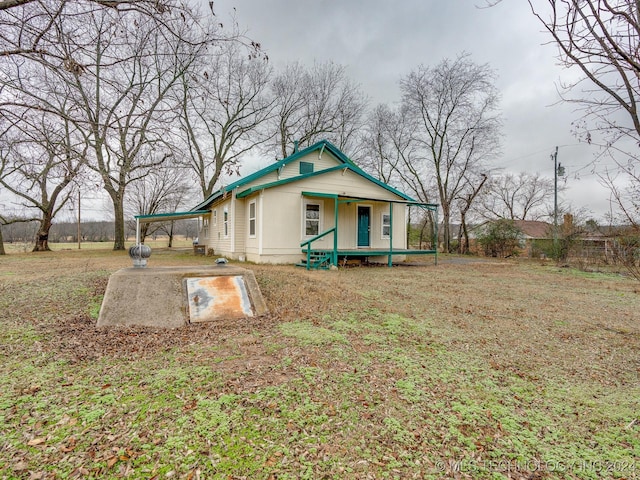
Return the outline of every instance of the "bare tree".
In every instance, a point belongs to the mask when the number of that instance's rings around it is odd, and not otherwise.
[[[68,21],[77,14],[78,8],[85,10],[109,8],[118,12],[135,11],[143,15],[156,16],[161,16],[176,6],[174,0],[163,1],[159,0],[0,0],[0,56],[18,55],[19,56],[37,54],[41,56],[57,55],[56,48],[52,49],[49,40],[49,30],[54,27],[54,21],[63,22]]]
[[[530,9],[547,31],[558,48],[558,59],[562,65],[579,70],[583,75],[579,81],[562,85],[562,99],[577,105],[582,117],[574,123],[576,135],[585,142],[601,146],[602,150],[616,162],[619,171],[613,174],[609,170],[601,175],[604,184],[612,187],[612,197],[622,216],[636,223],[640,221],[640,215],[628,207],[640,203],[640,188],[634,187],[627,189],[618,185],[631,184],[639,185],[637,171],[639,158],[637,149],[640,142],[640,118],[638,108],[640,97],[640,59],[638,55],[638,45],[640,41],[640,2],[628,0],[548,0],[544,2],[529,1]],[[614,178],[618,184],[610,183]]]
[[[538,220],[546,215],[553,209],[554,184],[553,180],[542,176],[538,173],[534,174],[522,172],[518,174],[508,173],[491,177],[484,193],[481,197],[482,215],[488,218],[501,218],[513,220]]]
[[[150,170],[148,174],[131,184],[128,194],[129,202],[127,202],[129,216],[155,214],[165,212],[172,212],[186,206],[188,202],[193,200],[190,195],[191,187],[189,177],[184,169],[168,166],[163,166],[159,168]],[[140,226],[142,243],[146,237],[162,229],[165,225],[161,223],[145,223]],[[170,234],[170,247],[171,245],[171,232]]]
[[[548,0],[545,7],[528,0],[533,13],[540,21],[559,49],[559,61],[567,67],[577,67],[584,75],[583,79],[573,84],[564,85],[566,93],[579,91],[579,97],[563,97],[567,101],[575,103],[581,107],[588,123],[584,125],[584,139],[589,142],[595,141],[592,131],[599,131],[603,136],[605,145],[610,146],[620,140],[631,139],[636,147],[640,139],[640,120],[637,107],[640,96],[640,60],[637,55],[640,32],[640,5],[637,1],[623,0]],[[621,121],[620,113],[626,116]]]
[[[468,254],[470,250],[469,235],[467,223],[467,215],[473,206],[476,199],[483,189],[488,179],[487,174],[482,173],[476,178],[467,178],[466,184],[467,186],[467,191],[461,193],[457,199],[459,204],[458,208],[460,212],[460,224],[458,236],[459,241],[458,250],[460,254]],[[469,174],[473,174],[475,172],[469,172]]]
[[[299,63],[294,63],[287,66],[274,79],[272,89],[276,104],[271,130],[275,140],[271,145],[271,150],[284,158],[292,153],[296,141],[303,148],[323,139],[328,139],[343,151],[355,150],[357,143],[357,135],[363,123],[363,118],[368,100],[357,85],[353,84],[346,75],[344,67],[328,62],[314,65],[309,71]]]
[[[102,6],[114,8],[140,8],[141,6],[150,7],[160,11],[163,8],[167,8],[165,4],[156,0],[86,0],[87,2],[91,2]],[[0,11],[10,9],[32,3],[42,3],[42,0],[0,0]]]
[[[600,177],[603,184],[609,188],[611,193],[610,202],[612,206],[610,216],[610,220],[612,224],[621,223],[630,225],[636,230],[640,231],[640,169],[630,162],[627,166],[625,172],[621,173],[619,169],[615,171],[605,171]],[[626,181],[621,182],[620,177],[624,177]]]
[[[89,165],[100,177],[113,205],[115,222],[114,249],[124,249],[124,200],[127,186],[171,157],[171,145],[167,141],[175,132],[172,128],[181,109],[173,90],[208,44],[216,40],[215,31],[200,26],[198,17],[185,9],[169,10],[158,16],[145,15],[136,9],[123,11],[103,7],[87,9],[85,4],[67,2],[62,13],[45,11],[41,15],[49,13],[50,27],[41,41],[47,44],[48,55],[9,56],[7,62],[12,69],[5,79],[4,86],[41,110],[54,111],[81,127],[91,151]],[[66,98],[75,105],[63,114],[50,102],[52,98]],[[23,75],[29,64],[38,66],[36,74]]]
[[[246,153],[267,140],[259,129],[271,114],[273,100],[266,98],[270,69],[264,56],[255,54],[255,50],[248,50],[239,43],[229,42],[202,57],[192,73],[181,77],[182,110],[180,124],[186,140],[188,153],[186,162],[196,175],[204,198],[211,195],[221,175],[236,173],[240,165],[240,158]]]
[[[49,251],[48,243],[49,233],[53,220],[69,199],[71,191],[68,186],[79,174],[85,163],[86,146],[70,122],[66,121],[60,124],[48,114],[26,110],[20,113],[20,121],[14,121],[12,129],[4,135],[0,141],[0,184],[22,201],[22,206],[29,210],[34,210],[38,212],[29,218],[38,220],[39,224],[33,251]]]
[[[452,61],[447,59],[432,68],[422,66],[401,79],[402,105],[412,129],[412,142],[416,149],[411,168],[406,172],[407,177],[431,175],[435,183],[435,189],[443,214],[443,236],[444,250],[449,252],[451,239],[450,224],[456,200],[468,186],[469,172],[484,170],[484,162],[496,155],[499,141],[498,93],[493,83],[494,73],[487,65],[478,65],[472,62],[467,54],[463,53]]]
[[[364,127],[361,142],[363,155],[359,162],[361,167],[383,182],[390,184],[396,181],[402,181],[403,169],[399,167],[405,163],[413,164],[405,158],[412,155],[411,132],[407,127],[405,120],[401,113],[393,110],[387,104],[380,104],[370,113]],[[425,188],[419,190],[413,189],[417,196],[424,201],[427,196]]]

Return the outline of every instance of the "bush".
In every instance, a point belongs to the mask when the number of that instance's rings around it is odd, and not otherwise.
[[[613,259],[616,263],[624,266],[632,277],[640,281],[640,234],[635,235],[634,234],[617,237],[611,246],[610,249]]]
[[[496,257],[507,257],[517,255],[522,233],[512,220],[502,219],[488,223],[484,232],[478,238],[478,242],[484,251],[485,255]]]

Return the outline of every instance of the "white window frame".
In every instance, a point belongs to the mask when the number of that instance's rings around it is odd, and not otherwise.
[[[223,234],[224,238],[228,238],[229,236],[229,210],[227,206],[225,206],[223,210]]]
[[[302,233],[303,238],[312,238],[323,232],[323,221],[322,223],[323,215],[323,202],[311,201],[305,201],[303,206],[302,225]],[[318,227],[318,234],[307,235],[307,207],[311,205],[318,206],[318,217],[317,221]],[[314,219],[310,219],[313,221]]]
[[[257,234],[257,204],[256,200],[254,200],[248,203],[248,228],[249,238],[256,238]],[[253,206],[253,218],[251,211]],[[252,225],[253,227],[253,234],[252,231]]]
[[[387,241],[390,237],[391,229],[391,216],[390,212],[381,212],[381,239],[387,239]],[[389,229],[388,233],[385,235],[384,231],[385,229],[385,225]],[[387,223],[385,223],[385,217],[389,218]]]
[[[205,217],[203,217],[203,220],[202,231],[204,239],[208,239],[209,237],[209,218]]]

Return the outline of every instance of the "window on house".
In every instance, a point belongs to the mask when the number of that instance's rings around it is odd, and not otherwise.
[[[229,215],[227,207],[225,207],[223,213],[223,225],[224,237],[228,237],[229,233],[229,228],[228,224],[229,219]]]
[[[306,162],[302,161],[299,164],[299,173],[302,174],[313,173],[314,171],[314,164],[310,162]]]
[[[203,221],[203,225],[202,232],[204,239],[209,238],[209,220],[208,218],[204,218]]]
[[[256,202],[254,201],[249,204],[249,236],[251,237],[255,237],[256,235]]]
[[[320,205],[309,203],[305,205],[305,236],[317,236],[320,232]]]
[[[387,240],[390,236],[391,221],[391,217],[390,214],[382,214],[382,238]]]
[[[217,226],[217,209],[213,210],[213,225],[216,226]]]

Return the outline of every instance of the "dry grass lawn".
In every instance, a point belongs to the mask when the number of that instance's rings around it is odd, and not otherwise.
[[[640,284],[620,276],[592,274],[535,263],[472,261],[419,266],[346,268],[334,272],[302,270],[294,267],[251,265],[271,313],[263,318],[191,326],[169,331],[128,327],[96,329],[95,319],[110,273],[131,263],[125,253],[88,249],[37,254],[12,254],[0,258],[0,478],[256,478],[260,479],[301,478],[640,478]],[[194,257],[190,251],[157,250],[149,260],[152,266],[212,263],[211,257]]]

